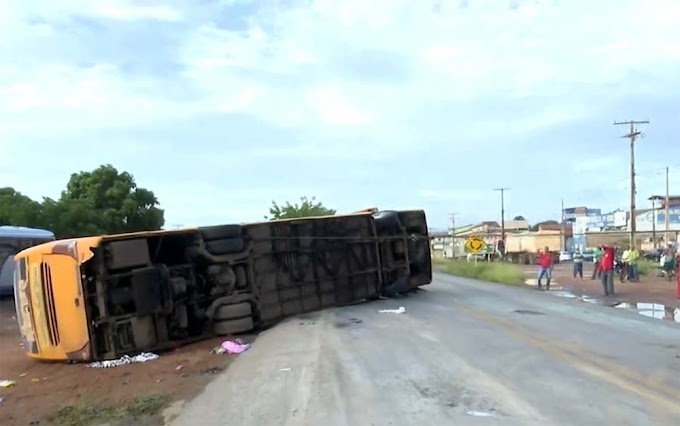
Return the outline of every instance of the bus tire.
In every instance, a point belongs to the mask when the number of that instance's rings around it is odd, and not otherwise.
[[[229,335],[248,332],[254,329],[254,323],[252,317],[231,320],[219,321],[214,323],[214,332],[218,335]]]
[[[399,220],[397,212],[393,211],[380,211],[373,214],[373,216],[376,228],[379,234],[386,232],[392,233],[398,231],[399,227]]]
[[[242,303],[220,306],[215,310],[214,317],[215,321],[221,321],[237,319],[241,319],[245,317],[250,317],[252,314],[252,308],[251,304],[247,302]]]
[[[226,239],[238,238],[242,237],[243,233],[242,226],[237,224],[231,224],[229,225],[223,225],[203,227],[199,228],[203,238],[206,241],[210,241]]]
[[[239,237],[239,238],[222,239],[218,240],[210,241],[206,243],[206,250],[210,253],[214,255],[221,255],[235,253],[239,253],[244,251],[245,245],[243,239]]]

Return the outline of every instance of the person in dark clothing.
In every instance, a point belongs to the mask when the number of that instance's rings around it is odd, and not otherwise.
[[[612,246],[603,246],[603,253],[602,258],[600,262],[600,268],[602,273],[602,277],[603,295],[605,296],[614,295],[614,272],[615,250]]]
[[[602,272],[600,268],[600,263],[602,255],[602,246],[598,246],[593,253],[593,270],[591,279],[594,280],[597,278],[601,278]]]
[[[578,252],[576,252],[573,256],[573,276],[575,279],[578,275],[582,280],[583,278],[583,267],[584,257],[582,253]]]

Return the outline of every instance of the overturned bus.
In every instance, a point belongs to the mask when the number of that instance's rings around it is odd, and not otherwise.
[[[431,282],[432,272],[426,217],[422,210],[410,211],[365,211],[350,215],[282,220],[240,225],[228,225],[87,237],[54,241],[29,248],[16,255],[14,280],[18,320],[27,355],[42,360],[86,361],[111,359],[144,351],[158,351],[208,337],[249,332],[293,315],[411,290]]]

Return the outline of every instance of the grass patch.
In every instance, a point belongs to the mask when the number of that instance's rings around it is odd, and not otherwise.
[[[479,261],[476,263],[463,260],[433,259],[433,264],[439,270],[447,274],[480,280],[500,283],[514,285],[519,285],[524,284],[525,278],[524,270],[521,266],[505,262],[498,261],[490,262]]]
[[[113,407],[91,402],[82,402],[75,405],[66,406],[60,409],[52,420],[55,425],[64,426],[85,426],[110,422],[123,422],[127,423],[132,420],[144,419],[158,415],[170,402],[170,398],[168,395],[156,394],[136,398],[130,403],[121,407]]]
[[[638,263],[638,271],[640,275],[645,275],[654,276],[660,270],[658,262],[654,262],[646,260],[639,260]]]

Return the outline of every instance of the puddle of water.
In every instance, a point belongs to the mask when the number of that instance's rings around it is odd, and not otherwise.
[[[525,279],[524,284],[528,286],[532,286],[537,287],[538,283],[538,281],[535,277],[530,279]],[[558,285],[557,281],[553,280],[551,280],[551,289],[562,289],[562,287]],[[542,283],[545,287],[545,278],[542,282]]]
[[[634,311],[641,315],[657,319],[661,319],[680,323],[680,308],[673,307],[655,303],[619,303],[613,307],[620,309],[625,309]]]

